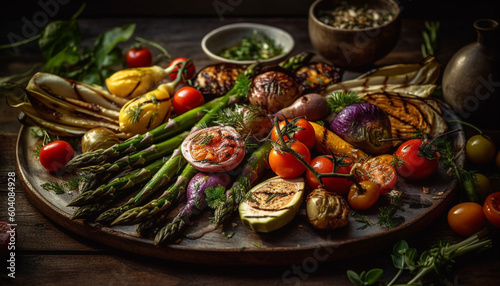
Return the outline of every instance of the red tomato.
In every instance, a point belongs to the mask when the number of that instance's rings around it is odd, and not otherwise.
[[[315,132],[313,127],[305,118],[301,118],[296,121],[295,125],[289,125],[290,129],[289,128],[290,132],[287,132],[289,136],[293,136],[293,140],[299,141],[305,144],[308,149],[311,149],[314,145],[316,141]],[[271,138],[274,142],[278,140],[278,134],[274,126],[271,132]],[[287,121],[282,121],[279,123],[279,127],[282,133]],[[288,140],[288,137],[284,134],[284,140]],[[293,123],[292,119],[289,123]]]
[[[269,154],[269,164],[272,170],[279,176],[283,178],[288,179],[295,178],[303,174],[306,168],[299,160],[292,155],[288,153],[283,154],[277,151],[273,148]],[[303,143],[296,141],[291,144],[291,148],[295,151],[304,156],[305,161],[309,163],[311,159],[310,151]]]
[[[39,158],[40,162],[44,168],[51,172],[56,172],[61,170],[65,168],[66,163],[70,161],[74,156],[74,150],[70,144],[65,141],[59,140],[50,143],[42,147],[40,151]]]
[[[353,183],[352,181],[344,178],[339,178],[334,177],[330,178],[322,178],[323,184],[327,191],[334,192],[342,196],[347,194],[350,188]],[[313,168],[315,170],[320,173],[332,173],[334,169],[334,165],[330,158],[333,156],[318,156],[312,160],[310,164]],[[311,188],[316,189],[320,185],[319,182],[312,172],[306,169],[306,177],[307,181]],[[345,174],[349,174],[352,168],[352,164],[347,166],[341,166],[337,168],[336,173]],[[349,159],[344,159],[345,162]]]
[[[390,191],[395,185],[397,181],[397,173],[395,169],[391,164],[393,159],[392,155],[387,154],[383,154],[375,157],[370,158],[362,163],[358,170],[359,170],[358,174],[362,180],[366,180],[371,181],[375,183],[379,186],[381,193],[386,193]]]
[[[147,48],[143,46],[142,46],[138,48],[135,47],[128,50],[125,58],[127,66],[131,68],[144,67],[151,66],[152,64],[153,57],[151,51]]]
[[[175,59],[169,64],[169,67],[176,65],[176,68],[169,74],[170,78],[173,82],[177,77],[178,69],[182,67],[182,62],[190,60],[188,58],[184,57],[180,57]],[[189,62],[186,66],[183,73],[183,78],[181,79],[181,83],[183,83],[193,77],[195,73],[195,67],[193,63]]]
[[[401,144],[395,153],[397,159],[396,166],[397,172],[400,176],[409,180],[423,180],[428,178],[435,173],[439,165],[439,161],[436,148],[429,144],[422,141],[422,139],[412,139]]]
[[[369,181],[363,181],[359,183],[362,189],[360,190],[356,184],[352,184],[349,191],[347,199],[350,206],[355,209],[360,210],[365,210],[371,208],[377,201],[380,195],[380,191],[378,185],[373,182]]]
[[[447,216],[448,223],[452,230],[457,233],[464,236],[469,236],[483,229],[486,225],[486,218],[483,212],[483,207],[476,203],[468,202],[458,204],[450,209]]]
[[[485,216],[488,220],[490,223],[499,228],[500,228],[500,192],[496,192],[491,194],[486,198],[486,199],[483,205],[483,211]]]
[[[184,86],[178,90],[175,94],[173,98],[173,105],[174,109],[177,114],[181,114],[194,108],[204,104],[204,97],[200,91],[195,88],[188,86]]]
[[[3,255],[7,253],[8,253],[8,247],[10,240],[11,235],[9,231],[14,230],[10,224],[6,222],[2,221],[0,221],[0,254]]]

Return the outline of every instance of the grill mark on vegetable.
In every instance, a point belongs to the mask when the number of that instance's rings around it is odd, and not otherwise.
[[[140,85],[141,83],[141,81],[138,81],[136,85],[129,94],[125,96],[125,98],[129,98],[135,91]]]

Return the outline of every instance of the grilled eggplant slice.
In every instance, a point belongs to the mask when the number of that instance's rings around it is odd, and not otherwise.
[[[296,76],[300,83],[304,89],[304,93],[310,93],[317,92],[321,91],[331,84],[337,83],[341,81],[344,70],[333,66],[327,63],[319,62],[314,62],[306,65],[302,67],[296,72]]]
[[[233,64],[221,63],[211,65],[207,66],[200,70],[195,77],[192,85],[196,88],[205,96],[209,98],[214,97],[218,97],[223,95],[227,93],[234,85],[239,74],[244,70],[242,66],[237,65]]]

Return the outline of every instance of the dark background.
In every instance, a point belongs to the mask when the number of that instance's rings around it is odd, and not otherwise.
[[[129,1],[119,0],[103,0],[101,1],[87,1],[87,5],[82,17],[130,17],[143,16],[147,17],[154,16],[159,17],[182,16],[218,16],[216,7],[227,7],[227,11],[223,15],[227,17],[254,16],[306,16],[309,7],[315,0],[187,0],[166,1],[142,0]],[[397,0],[402,8],[404,18],[453,19],[472,19],[480,17],[498,18],[500,11],[497,0],[475,0],[471,1],[443,0]],[[2,2],[0,21],[17,21],[23,17],[32,17],[40,8],[39,2],[46,3],[57,3],[61,9],[54,18],[66,18],[71,16],[80,6],[85,1],[75,0],[38,0],[32,1],[11,0]]]

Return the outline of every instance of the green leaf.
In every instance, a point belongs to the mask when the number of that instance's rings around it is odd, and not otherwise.
[[[76,20],[72,20],[68,21],[59,20],[57,21],[52,21],[42,30],[40,39],[39,40],[39,46],[42,54],[45,59],[49,60],[64,50],[71,46],[76,47],[80,44],[81,38],[78,24]]]
[[[64,69],[65,64],[73,65],[79,62],[80,56],[78,48],[75,46],[68,46],[62,50],[54,56],[47,61],[42,68],[42,71],[46,72],[60,75],[64,77],[66,75],[62,72]]]
[[[379,280],[383,273],[383,270],[379,268],[375,268],[368,271],[364,280],[365,281],[365,285],[371,285],[375,284]]]
[[[136,25],[132,23],[133,24],[128,24],[121,27],[116,27],[108,30],[99,35],[95,42],[93,51],[94,51],[96,65],[100,68],[102,67],[106,57],[115,47],[119,42],[127,41],[133,35]]]
[[[363,285],[363,281],[361,280],[359,275],[355,272],[351,270],[348,270],[347,272],[347,276],[351,283],[356,286],[361,286]]]
[[[120,69],[125,63],[121,48],[115,47],[112,51],[105,56],[101,65],[103,67],[110,67],[120,65]]]

